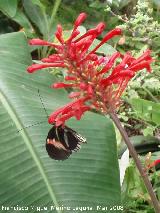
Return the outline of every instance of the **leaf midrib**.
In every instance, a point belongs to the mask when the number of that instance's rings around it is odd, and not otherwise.
[[[29,136],[19,118],[12,105],[7,98],[0,89],[0,99],[4,107],[5,108],[18,129],[22,129],[22,131],[20,131],[20,133],[34,161],[37,166],[40,173],[48,191],[52,200],[56,207],[57,207],[59,206],[52,187],[48,178],[46,174],[42,163],[37,153],[32,144],[32,142]],[[59,208],[57,208],[58,209],[57,211],[58,213],[62,213],[60,209],[59,211]]]

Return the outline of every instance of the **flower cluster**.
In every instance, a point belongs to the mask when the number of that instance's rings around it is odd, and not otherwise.
[[[52,88],[73,88],[73,91],[68,95],[73,101],[52,113],[49,118],[49,123],[56,123],[57,126],[64,124],[66,120],[74,116],[79,120],[86,111],[93,109],[105,114],[113,111],[120,105],[120,98],[130,79],[133,78],[136,72],[145,68],[150,72],[151,70],[150,64],[153,60],[150,54],[150,49],[143,53],[143,55],[136,59],[128,52],[124,55],[116,51],[112,56],[98,56],[96,52],[100,46],[115,36],[121,35],[121,29],[117,28],[107,33],[99,44],[90,51],[90,48],[96,38],[101,34],[105,27],[105,23],[100,23],[94,28],[89,30],[84,34],[80,36],[78,28],[85,19],[87,14],[81,13],[76,20],[70,37],[66,40],[63,39],[63,33],[62,26],[58,24],[55,35],[59,42],[58,44],[39,39],[34,39],[30,40],[30,45],[40,45],[52,47],[56,50],[56,53],[52,54],[48,57],[41,60],[42,64],[34,64],[28,67],[27,72],[32,73],[40,69],[54,67],[60,67],[65,69],[66,73],[65,81],[53,84]]]

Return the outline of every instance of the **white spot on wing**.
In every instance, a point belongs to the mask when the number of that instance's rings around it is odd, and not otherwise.
[[[47,144],[51,144],[55,147],[59,149],[62,149],[68,151],[63,145],[64,144],[61,144],[58,140],[57,142],[54,138],[53,140],[51,139],[47,139]]]
[[[79,143],[86,143],[86,138],[82,137],[80,134],[73,132],[74,136],[81,142]]]

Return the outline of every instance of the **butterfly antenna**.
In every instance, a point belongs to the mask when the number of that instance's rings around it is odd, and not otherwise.
[[[41,97],[39,89],[38,90],[38,95],[40,99],[42,105],[46,115],[47,115],[47,119],[49,116],[45,107],[43,101],[42,97]],[[47,122],[45,121],[41,121],[36,123],[35,123],[25,127],[17,131],[18,132],[22,131],[24,129],[29,128],[42,123]]]
[[[42,97],[41,97],[39,89],[38,90],[38,95],[40,99],[42,105],[46,115],[47,115],[47,118],[49,118],[49,116],[45,107]]]
[[[38,122],[31,125],[25,127],[17,131],[18,132],[19,132],[27,128],[29,128],[37,125],[43,123],[47,121],[40,121],[42,122]]]

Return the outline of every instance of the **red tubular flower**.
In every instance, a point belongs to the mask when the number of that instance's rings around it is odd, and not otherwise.
[[[56,89],[63,88],[74,87],[77,85],[73,84],[68,84],[61,82],[57,83],[54,83],[51,87]]]
[[[56,122],[57,127],[59,122],[59,125],[63,125],[61,124],[65,122],[65,121],[71,117],[75,116],[77,119],[81,119],[80,118],[84,112],[89,110],[90,108],[90,107],[85,105],[85,101],[89,100],[88,99],[87,97],[83,98],[80,98],[64,106],[65,107],[60,108],[56,111],[51,114],[48,120],[49,123],[51,124],[55,122]]]
[[[75,98],[79,97],[81,93],[79,92],[72,92],[69,94],[69,98]]]
[[[55,48],[58,48],[59,46],[55,44],[44,40],[38,39],[31,39],[29,42],[30,45],[36,45],[40,46],[38,45],[47,46],[51,46]]]
[[[97,49],[109,40],[115,36],[120,35],[121,35],[122,32],[121,29],[117,28],[113,30],[106,34],[106,35],[102,40],[89,54],[94,53],[95,53]]]
[[[152,162],[152,163],[148,165],[148,169],[150,169],[154,167],[159,164],[160,164],[160,159],[158,159]]]
[[[64,63],[47,63],[43,64],[35,64],[31,66],[28,67],[27,70],[29,73],[36,72],[34,71],[38,70],[50,67],[65,67]]]
[[[65,82],[61,82],[53,84],[52,88],[65,88],[72,87],[74,91],[69,94],[69,98],[73,98],[73,101],[65,106],[57,110],[50,115],[48,122],[51,123],[56,123],[57,126],[64,124],[69,118],[74,117],[79,120],[86,111],[93,109],[105,114],[115,110],[120,104],[120,98],[128,83],[139,70],[147,69],[150,73],[151,69],[150,65],[153,60],[150,54],[150,50],[146,50],[138,59],[134,58],[129,52],[123,55],[117,52],[110,56],[99,57],[96,52],[102,45],[110,39],[121,34],[121,29],[117,28],[107,33],[99,44],[93,49],[90,52],[89,49],[96,37],[101,34],[105,27],[105,23],[100,23],[94,28],[89,30],[83,35],[79,36],[80,33],[77,28],[86,18],[86,13],[81,13],[75,22],[73,30],[70,36],[67,40],[64,40],[63,35],[63,31],[61,25],[58,25],[55,35],[59,42],[59,44],[55,44],[51,42],[45,41],[38,39],[32,39],[30,42],[31,45],[39,45],[48,46],[54,48],[56,52],[48,57],[41,60],[42,64],[34,64],[28,67],[27,71],[31,73],[37,70],[50,67],[65,67],[66,73]],[[117,59],[120,61],[118,64]]]
[[[57,30],[55,34],[56,37],[62,45],[64,42],[62,35],[62,26],[61,25],[57,25]]]
[[[86,19],[87,15],[85,13],[81,13],[81,15],[80,13],[76,20],[74,24],[74,29],[75,29],[79,26],[80,26],[82,22]]]

